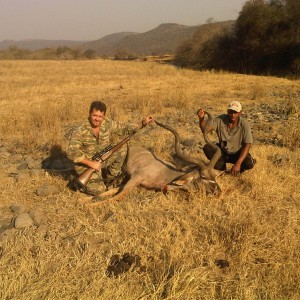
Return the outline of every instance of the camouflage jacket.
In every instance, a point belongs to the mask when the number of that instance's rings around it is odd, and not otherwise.
[[[67,150],[68,157],[73,161],[77,163],[81,161],[85,158],[90,159],[98,152],[113,142],[113,136],[118,135],[119,137],[124,136],[139,129],[135,126],[130,124],[125,125],[107,118],[105,118],[102,123],[100,129],[99,135],[99,139],[93,134],[92,128],[88,119],[81,125],[73,131]]]

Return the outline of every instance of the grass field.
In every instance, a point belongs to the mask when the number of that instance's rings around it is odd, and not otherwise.
[[[0,61],[0,146],[5,148],[12,154],[33,155],[46,158],[54,144],[66,149],[67,141],[64,136],[71,127],[81,123],[87,116],[90,102],[95,99],[101,99],[108,104],[108,116],[122,122],[136,122],[147,114],[175,126],[184,139],[196,139],[202,146],[204,142],[197,124],[196,110],[202,106],[215,116],[226,111],[226,104],[232,100],[240,101],[253,129],[255,141],[251,152],[257,160],[255,168],[237,177],[223,175],[217,179],[223,193],[218,197],[210,197],[197,192],[188,194],[172,192],[166,195],[157,192],[138,189],[121,201],[116,202],[108,201],[91,213],[81,202],[83,195],[69,190],[65,179],[58,176],[39,176],[16,182],[7,172],[6,158],[1,156],[0,167],[1,190],[0,203],[0,221],[12,216],[9,206],[16,203],[45,212],[46,236],[37,235],[34,227],[18,230],[12,240],[0,242],[0,299],[294,299],[300,299],[300,239],[300,194],[299,190],[300,156],[299,118],[300,108],[300,82],[281,78],[263,77],[217,72],[196,72],[150,62],[120,62],[105,60],[92,61]],[[153,149],[157,155],[165,159],[171,159],[173,137],[168,131],[152,126],[135,136],[131,142]],[[139,255],[141,265],[115,278],[107,276],[106,271],[112,256],[126,254]],[[43,184],[54,184],[62,188],[59,194],[43,197],[37,196],[36,189]],[[271,121],[267,118],[270,113],[278,114],[278,119]],[[195,155],[204,156],[201,152],[190,151]]]

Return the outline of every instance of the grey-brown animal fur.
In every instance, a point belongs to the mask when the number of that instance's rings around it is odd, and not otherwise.
[[[178,171],[173,164],[156,157],[153,153],[146,149],[141,147],[129,147],[126,169],[126,172],[130,177],[126,184],[122,187],[105,192],[97,196],[97,198],[103,198],[112,197],[111,200],[117,200],[129,193],[135,188],[139,186],[143,187],[147,189],[162,190],[166,191],[181,188],[188,188],[196,182],[203,182],[207,192],[210,193],[220,193],[220,188],[215,179],[220,175],[220,171],[213,169],[215,164],[220,157],[221,153],[220,149],[207,138],[207,129],[211,121],[211,115],[207,112],[208,118],[204,132],[204,140],[213,147],[216,151],[214,156],[208,164],[199,159],[184,155],[180,147],[180,138],[176,130],[170,126],[162,124],[156,121],[156,124],[172,132],[175,138],[175,149],[176,153],[181,160],[191,163],[193,165]],[[101,205],[102,202],[96,202],[89,205],[94,206]]]

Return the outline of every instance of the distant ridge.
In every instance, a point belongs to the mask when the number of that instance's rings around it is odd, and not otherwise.
[[[167,24],[162,24],[155,28],[144,33],[124,33],[124,37],[118,36],[119,40],[115,39],[108,47],[107,44],[106,37],[90,43],[86,43],[81,46],[85,49],[90,48],[95,49],[98,55],[114,55],[118,49],[124,48],[138,55],[147,55],[156,54],[154,55],[169,53],[174,53],[175,50],[179,43],[191,37],[199,26],[189,26],[172,23],[165,23]]]
[[[104,36],[104,37],[98,40],[85,43],[80,46],[83,50],[91,49],[96,51],[97,54],[102,55],[111,55],[111,56],[115,54],[117,49],[120,47],[119,45],[126,37],[134,35],[138,35],[140,33],[128,32],[119,32],[121,33],[116,33]]]
[[[18,41],[7,40],[0,42],[0,50],[6,49],[13,46],[33,51],[46,48],[55,48],[65,46],[71,48],[78,48],[84,51],[88,49],[95,51],[97,55],[101,55],[114,56],[119,49],[124,49],[138,56],[147,55],[151,55],[174,54],[179,45],[185,41],[190,39],[195,35],[203,35],[203,39],[205,40],[216,32],[226,28],[228,28],[234,24],[234,21],[222,21],[224,22],[219,22],[194,26],[190,26],[173,23],[164,23],[149,31],[143,33],[131,32],[121,32],[107,35],[98,40],[85,42],[83,41],[59,40],[52,40],[34,39]]]
[[[0,42],[0,50],[6,49],[14,46],[23,49],[25,49],[33,51],[45,48],[53,48],[62,47],[64,46],[72,48],[72,47],[76,47],[84,43],[83,41],[61,40],[57,40],[35,39],[27,39],[25,40],[16,41],[12,40],[5,40]]]

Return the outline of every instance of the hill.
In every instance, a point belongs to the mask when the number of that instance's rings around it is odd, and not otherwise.
[[[156,54],[173,53],[180,42],[192,36],[199,26],[188,26],[171,23],[162,24],[155,28],[144,33],[124,34],[123,38],[119,39],[108,40],[107,36],[97,41],[90,43],[83,44],[83,49],[90,48],[96,50],[97,54],[104,55],[114,55],[118,49],[126,49],[138,55],[147,55]]]
[[[174,54],[178,46],[186,40],[191,39],[196,34],[202,34],[206,39],[216,32],[222,30],[222,28],[227,28],[233,25],[234,21],[224,21],[210,24],[206,24],[195,26],[189,26],[172,23],[168,23],[162,24],[155,28],[144,33],[124,33],[116,35],[105,36],[104,38],[88,43],[82,45],[83,49],[93,49],[100,55],[113,55],[120,49],[125,49],[137,55],[147,55]]]
[[[81,48],[85,50],[90,49],[95,50],[97,54],[104,55],[114,55],[119,46],[118,46],[121,42],[124,39],[129,36],[136,35],[138,35],[138,33],[128,32],[119,32],[121,33],[116,33],[104,36],[104,37],[98,40],[85,43],[81,45]]]
[[[84,51],[88,49],[96,51],[96,54],[112,56],[116,54],[119,49],[124,49],[136,55],[151,55],[174,54],[178,46],[182,44],[186,40],[191,39],[198,32],[206,39],[212,36],[216,30],[223,30],[221,29],[232,25],[234,21],[223,21],[214,23],[195,26],[190,26],[173,23],[168,23],[162,24],[151,30],[143,33],[131,32],[121,32],[107,35],[97,40],[85,42],[81,41],[61,40],[28,39],[19,41],[7,40],[0,42],[0,50],[6,49],[10,47],[15,46],[19,48],[33,51],[46,48],[54,48],[66,46],[72,48],[79,48]]]

